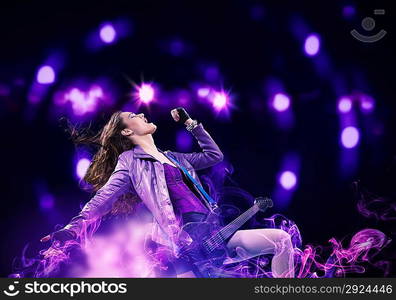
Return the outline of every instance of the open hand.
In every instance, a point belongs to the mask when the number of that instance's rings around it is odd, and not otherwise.
[[[54,257],[58,257],[59,258],[65,255],[63,251],[61,249],[54,247],[51,246],[40,254],[44,256],[44,259],[50,259]]]

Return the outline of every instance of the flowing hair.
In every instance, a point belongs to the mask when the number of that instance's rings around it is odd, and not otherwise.
[[[110,119],[100,131],[95,134],[91,129],[91,125],[82,129],[75,125],[71,124],[69,120],[63,118],[63,121],[66,121],[66,130],[70,135],[71,139],[76,146],[81,145],[87,145],[91,147],[99,148],[94,155],[85,175],[82,180],[89,184],[95,193],[106,184],[115,168],[118,160],[118,156],[124,151],[132,149],[135,144],[120,132],[126,127],[121,117],[121,111],[117,111],[111,115]],[[136,198],[128,192],[117,199],[109,213],[113,215],[122,214],[127,214],[131,213],[136,202]]]

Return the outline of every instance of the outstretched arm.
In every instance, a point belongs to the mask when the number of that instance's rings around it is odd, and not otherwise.
[[[118,198],[120,196],[128,191],[130,191],[132,186],[129,179],[127,163],[122,153],[119,157],[118,162],[112,174],[104,186],[97,191],[96,193],[84,207],[78,215],[72,218],[70,222],[64,228],[59,231],[64,232],[68,232],[72,231],[76,236],[80,235],[83,228],[84,222],[88,225],[111,210],[113,204]],[[45,236],[41,241],[47,241],[49,236]]]

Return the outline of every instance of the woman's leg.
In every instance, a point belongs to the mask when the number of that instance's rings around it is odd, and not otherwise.
[[[293,247],[290,236],[286,231],[279,229],[265,228],[267,229],[259,229],[239,230],[234,234],[227,244],[228,249],[235,253],[235,256],[227,259],[223,264],[238,262],[257,256],[264,254],[274,254],[271,265],[273,277],[294,277],[294,264]]]

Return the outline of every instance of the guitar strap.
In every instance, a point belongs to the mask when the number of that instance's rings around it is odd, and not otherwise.
[[[187,170],[186,168],[181,165],[179,161],[175,158],[173,154],[169,153],[170,152],[166,153],[162,153],[167,156],[174,164],[178,166],[187,177],[194,185],[196,187],[207,203],[212,212],[214,212],[218,207],[216,202],[204,189],[201,184],[198,183],[191,175]]]

